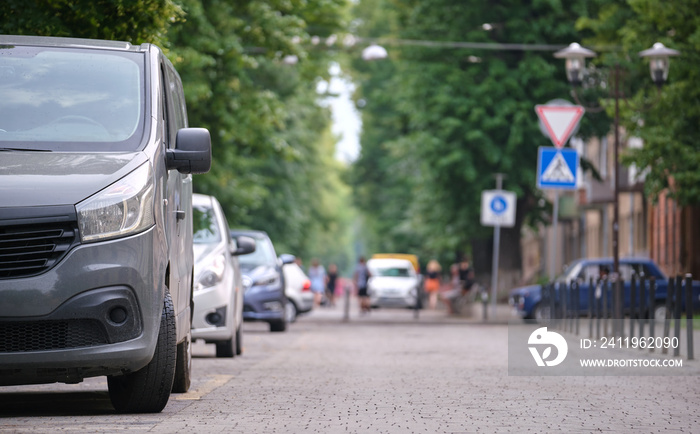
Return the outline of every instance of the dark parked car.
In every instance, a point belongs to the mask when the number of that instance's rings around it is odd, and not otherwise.
[[[286,305],[288,301],[285,292],[284,276],[282,270],[283,260],[277,257],[273,244],[265,231],[245,230],[231,230],[230,235],[234,238],[241,236],[246,236],[254,239],[256,247],[253,253],[239,256],[240,269],[243,275],[244,296],[243,317],[244,321],[263,321],[269,323],[271,332],[284,332],[287,328],[287,319],[285,313]]]
[[[64,382],[72,385],[93,376],[106,376],[111,401],[118,412],[159,412],[165,407],[171,392],[186,392],[190,386],[193,261],[192,174],[208,172],[211,162],[210,136],[206,129],[188,127],[182,80],[161,50],[152,44],[132,45],[126,42],[2,35],[0,41],[0,298],[0,385]]]
[[[657,288],[653,306],[655,318],[662,319],[666,317],[665,303],[667,296],[668,278],[651,259],[640,258],[621,258],[619,265],[619,273],[624,282],[623,307],[626,311],[630,309],[631,289],[630,281],[633,275],[655,278]],[[594,291],[595,296],[600,297],[600,289],[596,288],[600,276],[612,270],[614,261],[610,258],[593,258],[576,260],[566,268],[563,274],[556,279],[556,284],[569,284],[574,281],[578,281],[579,289],[579,309],[581,314],[587,313],[589,306],[589,292]],[[510,294],[510,302],[522,319],[542,321],[550,317],[548,304],[542,302],[542,285],[530,285],[512,290]],[[700,305],[700,282],[693,282],[692,286],[693,290],[694,309],[698,309]],[[592,277],[594,282],[594,288],[589,285]]]

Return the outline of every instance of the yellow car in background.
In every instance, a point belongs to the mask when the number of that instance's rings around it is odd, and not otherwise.
[[[379,253],[373,255],[371,259],[402,259],[410,261],[416,273],[420,274],[420,269],[419,260],[417,256],[412,254],[392,253]]]

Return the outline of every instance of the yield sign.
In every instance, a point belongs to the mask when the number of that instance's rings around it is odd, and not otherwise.
[[[536,105],[535,110],[539,118],[544,124],[549,136],[555,147],[560,148],[565,144],[572,134],[579,122],[585,111],[582,106],[573,105],[569,106],[547,105]]]

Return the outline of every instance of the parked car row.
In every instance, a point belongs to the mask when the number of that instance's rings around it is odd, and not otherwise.
[[[285,332],[288,324],[295,321],[298,314],[310,311],[313,305],[309,279],[296,263],[293,255],[285,254],[278,257],[273,244],[266,232],[257,230],[230,230],[222,208],[216,198],[194,193],[194,235],[195,269],[193,339],[202,339],[206,342],[216,344],[216,357],[233,357],[242,353],[242,341],[241,326],[243,321],[257,321],[268,322],[271,332]]]
[[[187,392],[191,383],[191,343],[193,339],[215,344],[217,357],[232,357],[242,353],[242,321],[256,320],[269,322],[271,331],[284,331],[297,314],[311,309],[305,292],[308,280],[289,255],[278,257],[268,236],[262,231],[231,231],[217,199],[193,193],[193,174],[206,173],[211,165],[211,139],[207,129],[189,127],[182,83],[172,64],[156,45],[81,39],[0,35],[0,88],[0,151],[3,169],[0,173],[0,336],[0,386],[62,382],[72,384],[90,377],[106,376],[111,402],[119,413],[160,412],[173,392]]]

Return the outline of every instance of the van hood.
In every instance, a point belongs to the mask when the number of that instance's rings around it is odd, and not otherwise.
[[[113,153],[82,153],[15,151],[1,151],[0,156],[0,196],[2,200],[0,207],[22,207],[64,205],[74,205],[118,180],[148,160],[143,152]]]

